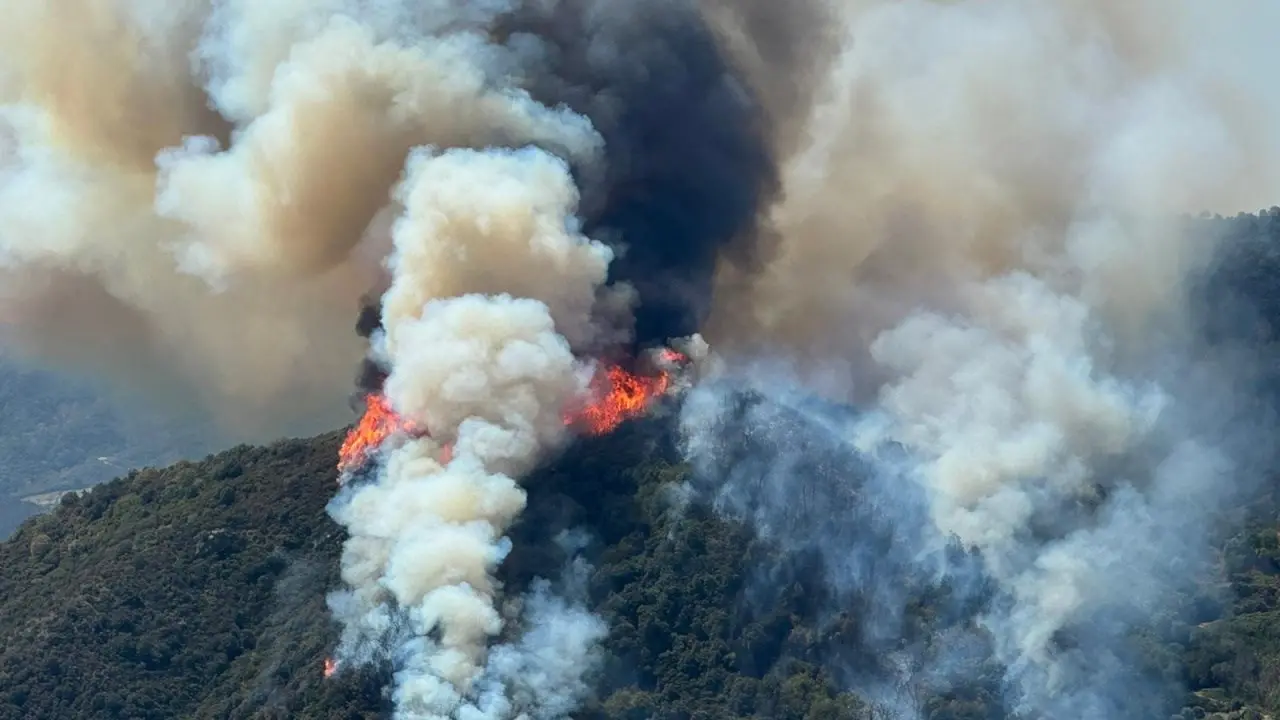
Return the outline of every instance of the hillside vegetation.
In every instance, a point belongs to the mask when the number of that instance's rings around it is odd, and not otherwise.
[[[373,718],[383,716],[387,668],[343,673],[326,682],[320,668],[337,635],[324,606],[324,593],[334,587],[342,534],[323,512],[336,482],[333,461],[340,435],[336,433],[262,448],[238,447],[200,462],[132,473],[79,497],[68,495],[54,513],[34,519],[0,548],[0,629],[7,641],[0,651],[0,718]],[[549,538],[565,527],[586,528],[595,539],[591,599],[610,624],[607,665],[596,680],[600,695],[577,717],[597,719],[880,718],[862,698],[837,690],[842,668],[874,676],[876,657],[856,657],[858,614],[825,615],[820,573],[797,570],[787,582],[770,582],[772,597],[761,597],[755,573],[774,550],[740,526],[717,519],[696,503],[677,513],[670,491],[688,479],[687,469],[674,460],[667,420],[632,423],[611,436],[582,442],[530,482],[531,507],[516,532],[516,551],[504,569],[513,592],[554,561]],[[1175,624],[1165,638],[1151,638],[1151,666],[1190,688],[1182,717],[1202,717],[1207,709],[1243,718],[1280,710],[1280,579],[1280,529],[1273,520],[1255,522],[1223,548],[1231,579],[1231,602],[1199,627]],[[974,682],[942,692],[902,689],[930,720],[1004,718],[998,691],[999,668],[978,664]],[[940,616],[937,598],[920,597],[912,609],[916,639],[929,637]]]
[[[239,447],[204,461],[139,472],[100,486],[82,497],[67,496],[55,513],[34,520],[0,548],[0,622],[8,640],[0,654],[0,718],[377,717],[383,708],[380,689],[388,677],[373,670],[322,680],[321,663],[337,637],[323,604],[324,592],[334,587],[341,534],[323,512],[334,489],[337,433],[310,441],[289,441],[266,448]],[[678,519],[668,514],[662,488],[683,472],[655,449],[662,435],[654,424],[641,424],[607,439],[585,444],[535,481],[533,502],[506,579],[517,589],[547,561],[533,537],[592,518],[602,546],[591,588],[614,627],[601,699],[583,717],[724,717],[727,711],[769,717],[851,717],[859,701],[837,693],[816,665],[800,660],[778,664],[785,653],[799,657],[817,641],[796,622],[804,613],[805,593],[799,586],[763,617],[735,618],[729,613],[744,587],[746,532],[695,512]]]

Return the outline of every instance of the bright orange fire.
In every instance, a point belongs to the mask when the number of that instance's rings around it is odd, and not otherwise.
[[[323,674],[324,678],[329,678],[337,671],[337,661],[330,657],[326,657],[324,661]]]
[[[689,357],[682,353],[670,348],[662,348],[658,353],[658,357],[665,362],[670,363],[685,363],[689,361]]]
[[[624,421],[644,413],[652,400],[665,392],[669,384],[669,376],[665,371],[653,376],[636,375],[616,365],[596,375],[591,384],[591,398],[585,407],[566,416],[566,424],[576,426],[588,435],[599,435],[609,433]]]
[[[619,365],[612,365],[597,374],[590,384],[588,401],[583,407],[566,413],[564,423],[588,435],[601,435],[610,432],[623,422],[644,413],[653,399],[665,393],[670,383],[670,375],[661,369],[652,375],[631,373]],[[338,468],[343,475],[364,465],[387,438],[397,433],[421,434],[425,432],[398,415],[383,395],[371,394],[366,399],[366,410],[360,421],[349,433],[341,446]],[[658,357],[666,363],[686,361],[686,356],[668,348]],[[441,464],[448,464],[452,456],[452,446],[446,444],[441,450]]]
[[[365,463],[368,459],[388,437],[397,432],[417,432],[416,428],[397,414],[382,394],[372,394],[366,397],[366,410],[359,423],[349,432],[340,449],[338,467],[341,474],[358,468]]]

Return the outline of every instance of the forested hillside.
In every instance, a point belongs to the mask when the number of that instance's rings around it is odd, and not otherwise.
[[[372,671],[345,672],[325,681],[320,668],[337,635],[324,606],[324,593],[335,586],[341,535],[323,511],[336,482],[333,461],[340,434],[258,448],[239,447],[195,463],[133,473],[79,497],[67,496],[55,513],[35,519],[0,547],[0,628],[7,640],[0,652],[0,718],[375,718],[386,709],[380,692],[388,677]],[[776,549],[753,538],[746,528],[717,519],[700,503],[681,504],[673,493],[690,478],[670,444],[670,421],[658,419],[629,424],[609,437],[584,441],[530,481],[530,510],[516,530],[516,551],[503,569],[512,592],[559,560],[550,549],[554,535],[569,527],[589,532],[594,569],[589,582],[592,604],[609,621],[608,662],[595,680],[599,695],[578,718],[880,718],[865,698],[838,690],[877,676],[883,656],[861,652],[858,601],[836,616],[822,611],[829,594],[812,562],[789,561],[790,577],[761,584],[759,573]],[[1231,578],[1224,608],[1213,603],[1215,588],[1187,602],[1202,606],[1198,627],[1173,618],[1147,641],[1150,672],[1187,686],[1185,718],[1235,709],[1230,717],[1259,717],[1253,709],[1280,712],[1280,638],[1273,629],[1280,618],[1280,534],[1274,515],[1257,512],[1252,526],[1223,546],[1223,559]],[[975,657],[970,682],[946,689],[925,686],[886,688],[885,705],[910,702],[931,720],[1002,718],[998,669]],[[920,596],[913,601],[907,642],[929,642],[947,620],[945,597]]]

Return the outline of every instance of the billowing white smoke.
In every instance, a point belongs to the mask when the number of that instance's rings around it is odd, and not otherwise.
[[[397,196],[406,209],[393,229],[392,285],[382,299],[385,331],[375,336],[375,355],[390,371],[383,390],[397,412],[433,435],[392,448],[377,482],[355,486],[335,500],[333,514],[351,533],[343,558],[343,579],[353,589],[332,599],[332,607],[347,627],[338,660],[360,661],[398,642],[397,709],[402,717],[508,717],[542,708],[573,709],[592,645],[599,637],[598,621],[584,611],[538,599],[531,623],[554,616],[559,632],[538,629],[496,655],[502,668],[557,665],[577,673],[526,697],[536,705],[519,706],[498,689],[519,678],[494,667],[498,677],[484,675],[487,646],[503,629],[493,574],[509,550],[505,532],[524,507],[525,495],[515,480],[566,437],[562,409],[589,381],[589,369],[576,360],[560,327],[576,338],[591,333],[593,301],[612,254],[605,247],[575,234],[570,226],[576,195],[566,163],[542,151],[454,151],[415,153]],[[503,278],[497,265],[480,265],[479,258],[496,254],[506,257],[514,274]],[[407,635],[388,619],[401,612],[409,614]],[[522,297],[482,293],[495,285],[519,291]],[[453,447],[448,465],[439,464],[443,443]],[[469,691],[484,689],[474,706]]]
[[[1201,349],[1186,324],[1186,280],[1213,250],[1176,223],[1178,212],[1254,210],[1280,199],[1275,102],[1255,98],[1262,68],[1274,65],[1274,45],[1249,29],[1279,19],[1274,4],[1250,3],[1003,0],[956,2],[828,2],[845,30],[808,117],[808,137],[790,159],[773,223],[781,239],[778,255],[758,277],[726,276],[709,336],[712,345],[754,372],[781,364],[806,385],[868,409],[846,441],[867,451],[894,441],[907,449],[909,474],[921,487],[938,542],[954,539],[979,553],[999,595],[983,619],[1012,682],[1014,703],[1035,718],[1131,718],[1139,692],[1119,679],[1124,633],[1189,575],[1217,499],[1228,492],[1234,467],[1223,445],[1221,405],[1230,405],[1232,378],[1191,382]],[[693,449],[714,447],[692,414],[685,423]]]

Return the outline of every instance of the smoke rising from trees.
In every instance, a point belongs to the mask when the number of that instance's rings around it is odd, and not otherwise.
[[[1259,0],[1223,5],[1194,0],[808,1],[784,4],[751,0],[357,1],[80,0],[14,8],[0,32],[0,317],[26,353],[73,363],[139,388],[209,406],[246,438],[316,430],[346,421],[351,374],[363,359],[362,385],[384,386],[395,408],[433,433],[396,448],[377,482],[345,493],[333,510],[352,533],[344,573],[352,592],[334,605],[350,630],[344,653],[396,652],[404,716],[455,713],[485,676],[487,644],[505,631],[491,574],[524,501],[517,479],[566,440],[558,409],[583,385],[588,356],[702,330],[732,375],[857,406],[835,437],[903,482],[879,484],[880,519],[909,525],[920,555],[888,564],[897,572],[936,571],[940,548],[956,542],[977,556],[996,591],[980,622],[1008,671],[1013,703],[1045,717],[1132,717],[1135,693],[1119,693],[1125,633],[1190,567],[1211,528],[1215,499],[1250,467],[1238,435],[1256,427],[1229,378],[1244,360],[1205,343],[1189,309],[1191,281],[1214,261],[1215,247],[1176,213],[1255,209],[1277,198],[1276,102],[1257,93],[1275,60],[1265,29],[1280,11]],[[700,387],[685,416],[691,459],[717,468],[716,407],[719,384]],[[787,512],[784,493],[755,493],[748,504],[759,522]],[[415,560],[444,541],[458,551],[433,568]],[[582,647],[559,649],[590,670],[589,631]],[[502,653],[504,667],[521,667],[518,640]],[[779,441],[763,465],[777,468],[790,450]],[[453,461],[439,464],[440,443],[454,444]],[[737,480],[712,472],[727,497]]]

